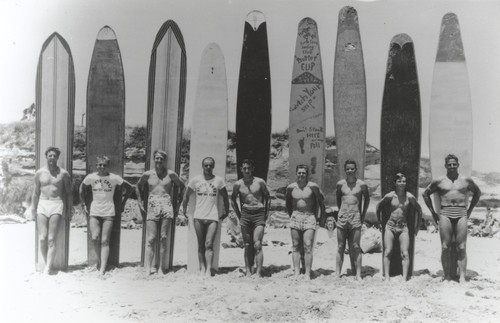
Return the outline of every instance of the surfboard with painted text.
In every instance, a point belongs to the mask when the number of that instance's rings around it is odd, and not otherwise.
[[[36,142],[35,146],[36,170],[46,165],[45,154],[46,149],[51,146],[58,147],[61,151],[58,162],[59,166],[72,174],[72,165],[75,95],[75,78],[73,58],[68,44],[62,36],[55,32],[43,44],[39,58],[36,79]],[[69,245],[70,222],[67,218],[69,215],[64,210],[55,241],[56,253],[52,266],[52,270],[67,270]],[[40,251],[37,227],[35,234],[35,256],[36,270],[41,272],[46,264]]]
[[[88,174],[96,171],[96,156],[105,155],[110,158],[109,172],[123,177],[124,140],[125,136],[125,86],[122,59],[115,32],[108,26],[104,26],[97,35],[91,60],[87,88],[86,132],[87,140],[87,157],[86,170]],[[114,195],[115,211],[115,217],[110,242],[110,253],[108,263],[113,266],[119,266],[121,215],[121,206],[122,196],[120,191],[116,190]],[[91,238],[90,228],[87,229],[88,247],[88,266],[97,265],[100,261]],[[90,211],[90,205],[86,206]]]
[[[226,163],[228,120],[228,107],[227,84],[224,56],[219,46],[215,43],[211,43],[203,50],[200,66],[196,97],[191,128],[190,162],[189,179],[202,175],[202,160],[206,157],[212,157],[215,161],[214,175],[218,176],[225,180],[226,170]],[[199,273],[198,248],[197,236],[194,227],[194,214],[196,203],[196,196],[194,192],[189,200],[188,211],[189,226],[188,231],[188,261],[187,266],[189,273]],[[221,236],[221,224],[219,221],[216,236],[214,240],[214,254],[212,262],[212,268],[218,271]],[[219,195],[218,203],[219,217],[223,211],[222,197]]]
[[[292,75],[289,122],[289,174],[293,179],[298,165],[304,164],[309,166],[309,180],[316,183],[322,188],[325,159],[325,107],[323,77],[318,31],[316,22],[310,18],[305,18],[299,22]]]
[[[407,34],[398,34],[391,40],[388,57],[382,106],[380,147],[381,153],[381,188],[382,196],[395,190],[395,178],[397,173],[403,173],[406,178],[406,190],[418,199],[419,168],[420,164],[421,132],[421,115],[420,96],[413,40]],[[414,211],[407,224],[410,238],[408,279],[412,275],[414,260],[415,224],[420,223],[420,219]],[[390,268],[384,270],[389,270],[390,276],[402,275],[403,269],[398,236],[393,240],[393,247]],[[382,229],[383,237],[385,232],[385,226],[390,216],[390,209],[383,210]]]
[[[433,76],[430,105],[429,146],[432,178],[434,180],[446,175],[445,163],[444,158],[449,154],[455,154],[459,159],[459,174],[469,177],[472,173],[472,151],[473,139],[472,116],[472,106],[466,62],[458,17],[453,13],[447,13],[442,20],[438,47]],[[458,279],[456,248],[452,245],[451,271],[453,278]],[[434,199],[436,211],[439,212],[440,208],[439,200],[436,195]]]
[[[366,142],[367,106],[366,83],[362,47],[357,12],[353,7],[347,6],[340,10],[339,15],[334,67],[333,105],[335,134],[337,154],[337,163],[340,179],[345,179],[344,164],[346,160],[354,160],[357,164],[357,178],[364,179],[364,173]]]
[[[181,151],[185,104],[186,84],[186,53],[183,35],[177,24],[172,20],[168,20],[161,27],[156,36],[153,46],[150,63],[148,93],[148,117],[147,124],[146,169],[151,169],[154,158],[153,154],[156,149],[167,151],[167,168],[174,171],[180,175],[181,165]],[[180,192],[178,187],[174,185],[173,190],[170,194],[175,212],[173,223],[170,227],[169,237],[167,243],[166,269],[172,269],[175,235],[175,223],[178,207],[177,203]],[[146,226],[143,226],[141,253],[141,262],[144,266],[144,259],[146,232]],[[159,268],[159,242],[160,232],[158,229],[157,245],[153,263],[155,267]],[[143,199],[147,203],[147,191]]]
[[[269,166],[271,130],[271,85],[267,30],[267,25],[264,14],[259,11],[252,11],[247,16],[245,22],[237,97],[236,116],[236,134],[237,140],[236,147],[237,163],[245,159],[252,159],[255,164],[255,176],[266,180]],[[237,166],[238,178],[243,177],[239,168]]]

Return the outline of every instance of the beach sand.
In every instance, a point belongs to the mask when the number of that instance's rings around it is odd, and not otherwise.
[[[315,278],[310,281],[292,278],[290,229],[266,228],[264,252],[265,278],[244,277],[243,249],[237,248],[221,248],[219,273],[210,279],[188,275],[186,269],[186,227],[177,227],[173,271],[165,275],[160,274],[147,277],[139,264],[141,230],[122,230],[120,257],[121,267],[112,270],[100,278],[96,269],[86,268],[86,228],[72,228],[70,246],[70,270],[46,277],[34,271],[34,222],[26,224],[6,224],[0,226],[0,253],[2,257],[0,302],[1,306],[0,316],[2,322],[242,322],[298,322],[304,321],[381,322],[498,322],[500,315],[500,239],[468,237],[468,282],[462,285],[455,282],[442,282],[439,235],[420,231],[416,239],[414,278],[403,284],[398,276],[386,284],[382,279],[381,267],[382,259],[381,253],[363,255],[363,282],[356,282],[353,276],[336,277],[334,272],[335,262],[336,239],[330,239],[323,228],[318,234],[313,267]],[[343,273],[349,268],[349,257],[345,255]],[[223,243],[229,239],[223,227]]]

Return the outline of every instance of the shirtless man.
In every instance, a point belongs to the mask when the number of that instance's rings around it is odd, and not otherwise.
[[[86,176],[79,187],[80,198],[83,203],[84,210],[89,219],[89,227],[94,248],[96,253],[95,257],[99,259],[98,266],[100,275],[104,275],[107,265],[110,252],[110,241],[115,217],[116,213],[114,199],[114,195],[116,191],[121,193],[123,189],[127,190],[125,194],[120,194],[120,198],[125,197],[121,199],[120,212],[122,211],[127,199],[133,188],[130,184],[119,176],[108,171],[110,160],[107,156],[98,156],[96,165],[97,171]],[[90,188],[92,193],[88,194]]]
[[[304,258],[305,275],[307,279],[311,279],[311,270],[313,258],[313,244],[316,227],[323,218],[325,214],[324,197],[318,185],[308,181],[308,174],[309,170],[307,165],[298,165],[296,169],[297,181],[287,186],[286,193],[286,205],[287,211],[291,219],[290,223],[292,242],[292,256],[294,268],[294,274],[297,278],[300,273],[300,268],[301,258]]]
[[[145,257],[144,264],[147,275],[152,274],[151,269],[154,256],[157,249],[158,238],[158,230],[160,233],[160,265],[162,273],[166,273],[168,265],[167,260],[167,243],[171,226],[175,225],[174,220],[174,216],[180,207],[182,200],[185,186],[176,173],[166,168],[167,153],[162,150],[156,150],[153,154],[154,158],[155,168],[147,171],[142,175],[136,187],[137,198],[139,209],[146,225],[146,236]],[[172,202],[171,195],[175,186],[179,187],[178,200],[175,204],[177,210],[175,210]],[[157,272],[157,267],[154,271]]]
[[[361,227],[364,222],[370,199],[367,185],[361,180],[357,179],[356,174],[357,169],[356,162],[352,160],[347,160],[344,165],[344,170],[346,174],[346,179],[340,180],[336,186],[336,197],[338,209],[337,222],[337,233],[338,247],[336,259],[336,268],[337,276],[340,277],[343,263],[346,240],[349,242],[349,251],[352,270],[356,272],[356,279],[361,281],[361,275],[362,255],[360,245],[361,231]]]
[[[245,247],[244,256],[247,276],[251,276],[254,259],[256,263],[256,273],[260,278],[262,275],[263,256],[262,243],[265,225],[267,220],[269,208],[270,196],[268,189],[264,180],[253,176],[254,168],[254,161],[246,159],[241,162],[241,170],[243,177],[234,184],[231,199],[233,208],[240,222],[243,239]],[[236,202],[239,197],[240,205]]]
[[[403,270],[402,275],[403,281],[407,280],[409,265],[410,261],[409,254],[410,239],[408,226],[409,218],[415,216],[414,210],[417,212],[417,219],[420,219],[422,215],[422,210],[415,196],[406,191],[406,179],[405,175],[397,172],[395,182],[395,190],[387,193],[377,205],[376,212],[379,223],[383,223],[383,209],[387,210],[390,214],[389,218],[385,224],[384,241],[384,257],[383,264],[385,271],[385,280],[390,281],[389,271],[393,247],[394,239],[399,239]],[[414,220],[414,232],[417,233],[419,228],[419,221]]]
[[[460,274],[459,282],[465,282],[465,278],[467,262],[466,247],[468,221],[473,209],[479,200],[481,191],[472,179],[458,174],[458,169],[459,165],[458,158],[454,155],[445,156],[445,167],[447,171],[446,175],[432,181],[423,193],[423,197],[426,204],[431,212],[434,219],[439,226],[442,252],[441,258],[445,280],[451,280],[455,274],[451,272],[450,255],[452,241],[455,241],[457,250],[458,266]],[[432,193],[436,193],[440,203],[440,215],[435,210],[431,198]],[[469,191],[473,195],[470,203],[468,203],[469,197]]]
[[[215,160],[211,157],[207,157],[202,160],[203,174],[190,179],[183,203],[184,214],[187,214],[187,208],[191,195],[195,192],[196,205],[194,213],[194,225],[198,242],[198,256],[200,273],[210,278],[211,274],[213,255],[213,247],[214,241],[217,231],[218,222],[223,220],[229,213],[229,201],[225,183],[222,178],[213,174],[213,170],[215,166]],[[224,209],[221,216],[219,218],[218,201],[219,194],[223,198]]]
[[[67,216],[67,221],[71,221],[72,199],[72,185],[71,178],[68,172],[57,165],[61,151],[55,147],[49,147],[45,152],[47,162],[47,166],[40,169],[35,173],[34,183],[35,182],[32,198],[32,215],[37,224],[39,243],[43,259],[45,263],[44,274],[50,274],[52,269],[52,265],[56,252],[56,247],[55,240],[57,236],[60,222],[63,216]]]

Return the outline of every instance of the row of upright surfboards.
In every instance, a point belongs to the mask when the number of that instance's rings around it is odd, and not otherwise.
[[[421,125],[420,98],[413,42],[408,35],[400,34],[393,38],[390,45],[382,107],[381,146],[381,185],[383,194],[392,190],[393,176],[399,170],[408,177],[408,191],[418,195]],[[431,165],[433,177],[443,175],[443,157],[451,151],[460,157],[462,173],[471,174],[472,147],[471,106],[465,61],[457,16],[450,13],[443,17],[434,73],[431,103],[430,140]],[[296,164],[309,164],[311,179],[325,188],[325,107],[322,66],[317,25],[313,19],[305,18],[299,23],[291,83],[289,137],[289,173],[294,175]],[[170,19],[160,28],[153,45],[148,79],[146,169],[150,169],[153,151],[157,148],[167,150],[167,167],[179,173],[186,87],[186,52],[182,34],[176,23]],[[271,85],[266,20],[260,11],[252,11],[246,16],[237,97],[236,128],[238,161],[248,158],[255,160],[256,176],[266,179],[269,166],[271,126]],[[123,177],[125,89],[122,60],[115,33],[106,25],[98,33],[91,62],[87,87],[87,173],[94,171],[93,162],[98,155],[105,154],[112,159],[110,171]],[[365,165],[367,114],[366,83],[357,11],[350,6],[340,10],[335,56],[333,102],[335,131],[340,177],[345,160],[352,159],[359,165]],[[38,64],[36,87],[37,124],[36,129],[36,168],[43,166],[43,153],[48,146],[59,146],[62,150],[60,165],[71,173],[74,122],[75,78],[71,51],[65,40],[55,32],[43,45]],[[201,172],[201,158],[211,155],[216,161],[215,174],[225,178],[228,113],[226,72],[223,54],[219,46],[211,42],[202,54],[193,118],[191,126],[190,178]],[[54,269],[66,270],[68,265],[69,223],[63,220],[56,242],[58,250]],[[120,215],[117,211],[111,244],[110,264],[119,265]],[[196,262],[194,230],[190,229],[188,267]],[[171,226],[168,265],[172,266],[175,226]],[[44,267],[37,245],[36,256],[37,269]],[[91,245],[89,236],[89,265],[95,264],[98,259],[91,259]],[[359,166],[358,177],[363,178],[364,167]],[[144,261],[144,232],[141,261]],[[214,257],[214,267],[217,268],[218,257]],[[177,192],[171,192],[174,202]],[[189,224],[192,229],[192,213]]]

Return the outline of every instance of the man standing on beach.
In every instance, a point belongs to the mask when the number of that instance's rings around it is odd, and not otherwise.
[[[458,174],[458,170],[459,164],[458,159],[455,155],[449,154],[445,159],[445,167],[447,171],[446,175],[432,181],[423,194],[423,198],[439,228],[442,249],[441,258],[445,280],[451,280],[456,273],[452,273],[451,268],[455,267],[450,263],[451,249],[451,243],[455,240],[457,251],[458,265],[460,276],[459,280],[462,284],[465,280],[467,262],[466,247],[468,221],[473,209],[479,200],[481,191],[472,179]],[[439,214],[435,211],[431,198],[432,193],[436,193],[440,206]],[[470,203],[468,203],[469,195],[469,191],[473,195]]]
[[[72,211],[72,183],[70,174],[65,170],[59,167],[57,164],[61,151],[56,147],[48,147],[45,153],[47,162],[47,166],[39,169],[35,174],[34,181],[34,188],[32,198],[32,217],[36,219],[39,243],[43,259],[45,263],[44,274],[50,274],[52,269],[52,265],[56,252],[56,247],[55,240],[58,234],[59,226],[63,216],[67,216],[67,221],[71,221]],[[58,249],[57,252],[63,252]],[[59,229],[64,230],[64,228]]]
[[[194,225],[198,242],[198,256],[200,273],[210,277],[211,275],[212,263],[214,252],[214,241],[217,231],[218,222],[223,220],[229,213],[229,201],[225,183],[222,178],[213,174],[213,170],[215,166],[215,160],[211,157],[207,157],[202,160],[203,175],[197,176],[190,180],[183,203],[184,214],[188,214],[187,209],[190,197],[194,193],[196,204],[194,214]],[[222,197],[224,206],[223,212],[219,212],[218,203],[219,195]]]
[[[96,253],[95,257],[100,260],[98,264],[99,272],[103,276],[105,272],[110,252],[110,243],[112,231],[116,213],[122,211],[127,199],[133,188],[130,184],[119,176],[108,171],[110,160],[107,156],[98,156],[96,165],[97,171],[86,176],[82,182],[79,190],[80,196],[85,212],[88,216],[89,226],[92,240]],[[120,205],[114,206],[115,194],[119,194]],[[126,190],[125,195],[122,194],[122,189]],[[119,206],[119,210],[114,209]],[[121,196],[125,196],[123,200]]]
[[[361,228],[364,221],[370,200],[368,188],[366,183],[356,177],[357,166],[355,161],[347,159],[344,165],[344,170],[346,174],[346,179],[340,180],[336,186],[336,197],[338,209],[337,222],[337,235],[338,247],[336,259],[336,268],[337,276],[340,277],[343,263],[346,240],[349,242],[349,251],[352,270],[356,272],[356,279],[361,280],[362,253],[360,248]]]
[[[286,205],[287,211],[291,219],[290,223],[292,242],[292,254],[294,269],[294,274],[297,278],[300,273],[300,268],[301,258],[304,258],[305,270],[305,275],[307,279],[311,279],[311,270],[313,258],[313,244],[315,233],[317,226],[323,218],[325,214],[324,198],[319,186],[315,183],[308,181],[309,170],[307,165],[298,165],[296,168],[297,181],[289,185],[286,190]]]
[[[180,207],[182,200],[185,186],[176,173],[166,168],[167,154],[164,150],[156,150],[153,154],[154,158],[155,168],[147,171],[142,175],[136,187],[137,199],[139,208],[144,220],[143,222],[146,226],[146,236],[145,257],[144,264],[147,275],[151,274],[151,268],[158,242],[160,243],[160,265],[162,273],[166,273],[168,264],[167,261],[167,242],[170,238],[168,235],[172,225],[175,225],[174,220],[174,215]],[[174,205],[172,201],[172,195],[174,191],[174,185],[179,188],[178,199]],[[157,241],[158,231],[160,232],[160,240]],[[175,205],[177,210],[173,210]],[[147,200],[147,205],[144,204]]]
[[[262,275],[263,256],[262,245],[262,241],[264,234],[265,225],[268,217],[270,197],[269,191],[264,180],[253,176],[254,168],[254,161],[246,159],[241,162],[241,170],[243,177],[234,184],[231,199],[232,205],[235,212],[240,221],[241,228],[245,249],[244,254],[246,270],[246,276],[252,276],[252,269],[255,259],[256,265],[256,273],[260,278]],[[239,197],[240,205],[236,202]]]
[[[385,223],[384,242],[384,254],[383,263],[386,281],[390,281],[390,266],[394,240],[398,238],[401,253],[402,265],[402,274],[403,282],[407,280],[410,261],[409,249],[410,245],[410,240],[408,224],[411,217],[418,216],[413,220],[414,226],[413,232],[417,233],[419,228],[419,222],[415,219],[421,219],[422,215],[422,210],[415,196],[406,190],[406,176],[401,173],[397,173],[395,179],[395,190],[387,193],[377,205],[376,212],[379,223],[383,223],[383,210],[386,210],[389,217]]]

